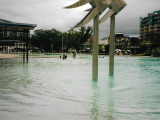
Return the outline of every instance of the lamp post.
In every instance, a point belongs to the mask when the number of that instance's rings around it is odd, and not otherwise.
[[[63,52],[63,32],[62,34],[62,54]]]

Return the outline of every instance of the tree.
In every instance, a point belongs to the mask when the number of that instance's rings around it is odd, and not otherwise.
[[[93,30],[92,31],[92,27],[82,27],[78,30],[80,31],[75,31],[73,28],[71,29],[67,32],[63,33],[55,29],[54,28],[50,30],[46,30],[40,29],[35,31],[31,38],[31,44],[36,47],[37,47],[42,50],[49,52],[53,51],[53,50],[58,52],[59,51],[62,49],[62,40],[63,38],[63,42],[67,50],[70,48],[76,49],[78,50],[80,49],[80,45],[86,42],[91,35]]]
[[[54,29],[48,30],[38,29],[40,30],[36,30],[34,33],[34,35],[32,35],[31,40],[32,45],[37,47],[42,50],[44,50],[48,52],[50,52],[54,50],[55,50],[60,47],[61,43],[61,34],[62,34],[61,32]]]

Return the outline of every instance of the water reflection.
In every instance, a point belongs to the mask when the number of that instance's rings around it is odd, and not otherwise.
[[[0,63],[0,102],[1,106],[0,111],[3,112],[7,112],[12,113],[20,111],[22,111],[22,109],[25,109],[21,106],[27,106],[31,105],[27,100],[26,98],[30,97],[29,96],[27,92],[26,93],[26,88],[30,86],[31,82],[31,81],[28,68],[28,64],[24,64],[20,61],[17,58],[17,62],[16,60],[9,59],[4,60],[6,61],[1,60]]]
[[[22,71],[23,69],[22,73],[23,71],[23,76],[21,80],[22,82],[23,87],[26,88],[29,86],[30,86],[30,85],[32,82],[31,78],[33,77],[30,76],[29,67],[28,63],[23,63],[23,67]]]
[[[103,88],[101,88],[97,85],[99,84],[98,81],[92,81],[92,91],[93,89],[92,93],[93,93],[91,100],[92,98],[92,103],[91,114],[90,116],[92,120],[102,120],[100,119],[114,120],[116,116],[114,108],[114,94],[112,88],[114,88],[114,76],[109,76],[107,85],[103,86],[100,86]]]
[[[110,120],[114,120],[116,116],[116,113],[114,109],[114,93],[112,89],[114,88],[114,83],[115,79],[114,76],[109,76],[108,81],[108,87],[109,89],[108,90],[109,94],[107,102],[107,119]]]
[[[0,72],[1,70],[0,77],[0,97],[4,96],[2,95],[7,96],[9,94],[10,96],[10,93],[15,94],[23,94],[25,88],[26,88],[31,84],[31,80],[29,76],[28,65],[29,64],[20,64],[22,63],[17,64],[17,63],[15,64],[13,60],[11,64],[10,62],[10,60],[8,64],[6,63],[1,63],[0,66]],[[6,66],[7,64],[7,68]]]
[[[108,79],[108,85],[111,91],[112,88],[114,88],[114,84],[115,78],[114,76],[109,76]]]
[[[98,120],[99,113],[98,112],[99,106],[98,105],[98,101],[100,93],[99,88],[97,84],[97,81],[93,81],[92,84],[93,91],[92,102],[91,116],[91,118],[94,120]]]

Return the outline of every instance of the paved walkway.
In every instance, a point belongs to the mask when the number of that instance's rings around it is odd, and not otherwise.
[[[4,54],[0,53],[0,58],[10,58],[21,57],[19,55],[15,54]]]

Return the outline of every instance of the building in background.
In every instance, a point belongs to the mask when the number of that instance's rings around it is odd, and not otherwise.
[[[140,48],[139,41],[139,36],[137,35],[127,35],[123,33],[116,33],[115,36],[115,53],[117,49],[118,50],[121,50],[123,53],[124,55],[126,51],[130,51],[130,55],[131,53],[133,54],[137,54],[135,53],[139,52]],[[98,42],[99,46],[99,53],[109,54],[109,49],[110,35],[106,35],[108,36],[100,39],[99,40]],[[82,44],[81,45],[81,51],[80,51],[81,53],[90,52],[92,51],[93,36],[91,36],[86,43]]]
[[[131,52],[132,54],[136,54],[141,52],[140,49],[140,44],[139,37],[137,36],[130,36],[129,39],[129,44],[128,48]]]
[[[129,39],[129,35],[125,35],[124,33],[116,33],[115,36],[115,46],[118,50],[120,48],[129,46],[130,42]],[[107,37],[107,41],[109,42],[107,42],[109,45],[110,38],[109,34]]]
[[[160,10],[158,11],[156,11],[152,13],[149,13],[147,17],[142,18],[141,16],[140,21],[140,25],[139,34],[139,38],[141,42],[142,43],[150,46],[152,50],[153,49],[157,47],[160,47]]]
[[[32,30],[38,25],[34,24],[18,23],[6,20],[0,19],[0,51],[7,52],[14,50],[21,49],[24,44],[25,42],[26,44],[26,40],[30,35],[30,30]]]

